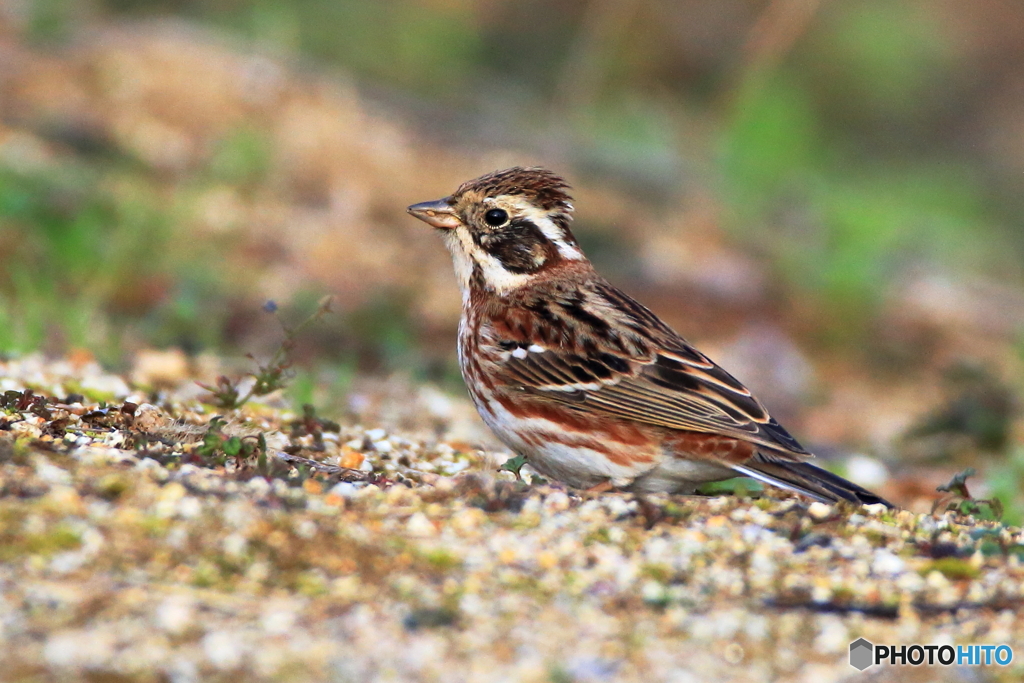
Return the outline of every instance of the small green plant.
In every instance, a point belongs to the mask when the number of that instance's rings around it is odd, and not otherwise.
[[[332,297],[328,296],[321,299],[317,309],[307,318],[294,327],[290,327],[281,321],[276,302],[268,301],[264,306],[264,311],[276,317],[284,333],[284,338],[268,362],[264,364],[257,361],[251,353],[246,355],[257,364],[257,371],[246,375],[254,380],[252,386],[243,394],[240,388],[243,378],[232,379],[223,375],[218,378],[215,386],[196,382],[211,394],[211,402],[222,409],[233,410],[241,407],[254,397],[267,395],[286,386],[293,375],[291,354],[294,349],[298,335],[307,327],[331,312]]]
[[[499,468],[499,471],[507,471],[512,473],[518,481],[522,481],[521,470],[523,466],[527,463],[527,458],[523,455],[517,455],[505,461]]]
[[[1003,504],[998,498],[986,499],[975,499],[968,490],[966,480],[977,473],[974,468],[968,468],[958,473],[947,484],[939,486],[936,490],[945,494],[936,500],[932,508],[932,514],[953,510],[965,515],[972,515],[984,520],[999,521],[1003,516]]]
[[[46,404],[53,400],[36,394],[31,389],[27,389],[22,392],[11,390],[4,392],[0,397],[0,410],[9,414],[29,412],[37,416],[49,419],[51,414]]]
[[[226,435],[223,430],[226,425],[225,421],[219,417],[212,420],[207,431],[204,435],[202,444],[194,451],[205,463],[223,466],[229,457],[241,462],[247,461],[255,457],[257,471],[265,476],[269,471],[267,460],[267,444],[263,433],[243,437]]]

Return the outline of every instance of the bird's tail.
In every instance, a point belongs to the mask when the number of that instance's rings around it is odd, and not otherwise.
[[[895,507],[892,503],[864,488],[826,470],[806,462],[756,458],[741,465],[733,465],[733,469],[740,473],[768,484],[797,492],[821,502],[831,503],[843,500],[860,504],[882,504],[890,508]]]

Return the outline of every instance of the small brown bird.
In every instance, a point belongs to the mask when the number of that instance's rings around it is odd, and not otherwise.
[[[743,475],[820,500],[891,504],[868,490],[805,461],[813,457],[772,417],[750,391],[666,325],[656,315],[602,278],[584,255],[570,229],[573,207],[565,180],[545,169],[515,167],[465,182],[450,197],[409,206],[408,212],[438,229],[452,255],[463,303],[457,346],[462,374],[481,417],[501,440],[540,473],[578,488],[692,493],[699,484]]]

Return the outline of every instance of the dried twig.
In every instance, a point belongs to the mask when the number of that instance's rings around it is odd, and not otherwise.
[[[268,453],[275,458],[291,466],[303,466],[331,476],[339,476],[341,480],[351,482],[368,480],[368,474],[360,470],[325,464],[315,460],[273,449],[269,449]]]

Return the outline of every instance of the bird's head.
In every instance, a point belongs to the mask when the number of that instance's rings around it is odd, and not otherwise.
[[[458,278],[464,293],[476,286],[502,295],[528,284],[540,274],[569,262],[587,262],[569,227],[573,210],[567,182],[546,169],[516,167],[489,174],[463,184],[451,195],[440,200],[425,202],[408,207],[409,213],[438,229],[452,254]]]

